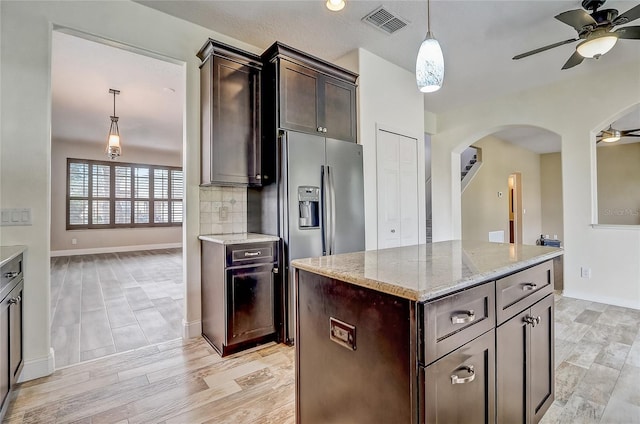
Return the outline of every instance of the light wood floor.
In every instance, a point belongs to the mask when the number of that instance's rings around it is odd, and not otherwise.
[[[182,329],[184,286],[182,279],[182,249],[161,249],[147,251],[56,257],[51,259],[51,336],[57,368],[100,357],[174,339],[181,337]]]
[[[179,424],[212,423],[250,424],[257,423],[290,424],[294,423],[294,348],[280,344],[220,358],[202,338],[187,341],[175,340],[75,365],[56,371],[52,376],[20,384],[7,413],[7,423],[175,423]],[[611,424],[640,423],[640,391],[637,383],[640,379],[640,311],[556,296],[556,399],[540,424],[592,423]]]
[[[261,423],[286,424],[294,422],[294,348],[283,345],[271,345],[221,359],[202,338],[186,341],[176,340],[79,364],[56,371],[53,375],[19,385],[15,398],[10,405],[6,417],[7,423],[132,423],[194,424],[199,423]]]

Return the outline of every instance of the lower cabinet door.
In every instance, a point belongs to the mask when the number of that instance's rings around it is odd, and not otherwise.
[[[22,367],[23,359],[22,325],[23,305],[22,301],[23,291],[23,284],[22,282],[17,285],[7,297],[11,300],[9,307],[9,343],[10,347],[9,356],[9,365],[10,379],[11,385],[17,381],[18,374]]]
[[[531,378],[531,418],[533,423],[538,423],[553,402],[554,396],[554,296],[550,294],[531,308],[531,316],[535,317],[537,321],[536,326],[531,328],[530,334]]]
[[[527,350],[529,326],[525,319],[529,315],[529,310],[525,310],[505,322],[497,328],[496,339],[497,350],[496,354],[498,367],[496,375],[497,381],[497,422],[506,424],[517,423],[529,423],[528,415],[529,403],[527,395],[528,376],[527,367]]]
[[[0,410],[4,409],[4,404],[8,401],[7,396],[9,392],[10,382],[9,359],[10,346],[9,341],[9,310],[10,306],[9,301],[10,297],[8,295],[0,304]],[[0,415],[0,422],[2,418]]]
[[[273,264],[228,269],[226,282],[227,314],[227,344],[230,345],[268,335],[275,332],[274,295],[274,283]]]
[[[425,423],[455,423],[466,424],[495,422],[495,331],[491,330],[447,355],[424,369]]]

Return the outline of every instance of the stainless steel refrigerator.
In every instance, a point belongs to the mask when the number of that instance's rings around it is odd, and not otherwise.
[[[359,144],[308,134],[286,131],[278,137],[276,181],[275,185],[264,187],[258,191],[249,190],[248,230],[281,236],[283,244],[282,264],[284,268],[281,312],[284,326],[284,340],[291,343],[295,334],[294,299],[292,272],[289,263],[294,259],[360,251],[365,250],[364,222],[363,167],[362,148]]]

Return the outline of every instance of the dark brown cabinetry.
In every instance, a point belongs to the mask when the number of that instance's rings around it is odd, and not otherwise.
[[[202,241],[202,299],[203,335],[222,356],[271,340],[275,340],[277,323],[276,301],[278,297],[276,280],[278,276],[277,261],[277,242],[267,242],[227,245]]]
[[[201,185],[262,185],[261,99],[261,72],[262,66],[260,57],[209,39],[197,55],[203,62],[200,68],[201,76]]]
[[[265,128],[269,127],[275,137],[275,132],[278,128],[323,135],[327,137],[347,141],[356,142],[356,128],[357,124],[356,107],[356,74],[277,42],[262,55],[265,65],[265,91],[265,98],[271,104],[278,105],[272,110],[265,110]]]
[[[423,369],[424,376],[425,404],[425,412],[424,423],[442,423],[487,424],[495,422],[495,346],[494,329],[459,348]]]
[[[23,360],[22,321],[23,311],[22,307],[23,287],[23,265],[22,254],[18,256],[3,266],[0,272],[1,276],[0,293],[0,412],[0,422],[9,404],[9,394],[16,382],[22,368]]]

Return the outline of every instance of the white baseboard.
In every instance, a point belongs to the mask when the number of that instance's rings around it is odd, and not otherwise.
[[[94,254],[112,253],[138,251],[177,248],[181,248],[183,243],[165,243],[163,244],[137,245],[125,246],[104,247],[100,248],[75,249],[51,251],[50,257],[68,256]]]
[[[201,336],[202,332],[202,324],[201,320],[191,321],[193,322],[187,322],[184,320],[182,321],[183,327],[183,336],[182,334],[183,339],[188,339],[197,337]]]
[[[55,369],[55,356],[54,349],[50,348],[49,354],[45,357],[35,359],[25,360],[21,373],[17,381],[20,383],[49,375],[53,373]]]
[[[590,293],[585,293],[581,291],[577,290],[569,290],[565,288],[562,292],[563,296],[582,300],[594,302],[635,309],[640,310],[640,302],[637,300],[623,298],[602,296],[596,296]]]

